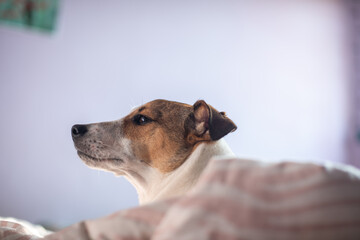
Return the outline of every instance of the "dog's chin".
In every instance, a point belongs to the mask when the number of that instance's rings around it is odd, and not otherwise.
[[[92,167],[95,167],[101,163],[106,162],[111,162],[115,164],[119,164],[123,163],[123,160],[119,158],[101,158],[95,157],[80,151],[77,151],[77,153],[81,160],[88,165]]]

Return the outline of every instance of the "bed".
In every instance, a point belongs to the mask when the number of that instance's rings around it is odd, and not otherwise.
[[[34,239],[59,240],[64,239],[125,239],[153,239],[157,240],[168,239],[178,240],[183,239],[274,239],[279,240],[284,239],[360,239],[360,170],[350,166],[328,164],[320,165],[309,163],[283,162],[272,163],[234,158],[212,160],[201,176],[199,181],[192,191],[181,197],[174,198],[117,212],[99,219],[89,220],[80,222],[54,233],[44,233],[36,235],[20,224],[12,226],[10,221],[0,221],[0,240],[19,239],[23,240]]]

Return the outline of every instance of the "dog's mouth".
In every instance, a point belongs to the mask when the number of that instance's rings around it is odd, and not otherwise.
[[[97,162],[108,161],[125,162],[122,159],[118,158],[99,158],[91,156],[83,152],[79,151],[77,151],[78,154],[81,159],[85,161],[93,161]]]

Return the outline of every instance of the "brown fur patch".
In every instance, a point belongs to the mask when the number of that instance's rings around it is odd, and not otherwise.
[[[135,156],[153,167],[158,169],[162,172],[168,172],[172,171],[181,165],[186,158],[186,157],[190,155],[194,147],[194,146],[187,141],[186,135],[188,132],[185,127],[192,112],[192,106],[186,104],[162,100],[155,100],[144,105],[124,118],[122,129],[124,136],[130,140],[133,144],[132,148]],[[145,125],[138,125],[133,121],[134,115],[141,114],[153,120]]]

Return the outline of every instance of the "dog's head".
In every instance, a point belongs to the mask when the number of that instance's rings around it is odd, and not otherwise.
[[[236,130],[236,125],[226,116],[224,112],[219,112],[202,100],[197,101],[194,105],[189,105],[172,101],[160,100],[154,100],[135,109],[130,114],[119,120],[85,125],[74,125],[71,130],[74,143],[80,157],[88,166],[113,172],[120,175],[127,171],[132,171],[133,167],[150,167],[158,169],[162,173],[170,172],[179,167],[201,142],[210,142],[218,140],[230,132]]]

